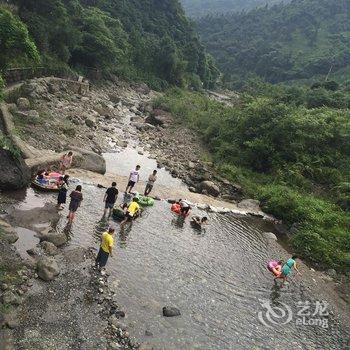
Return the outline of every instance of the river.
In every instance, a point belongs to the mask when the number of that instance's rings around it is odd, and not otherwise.
[[[84,201],[71,228],[66,228],[65,210],[58,225],[59,230],[68,229],[71,245],[96,248],[100,233],[111,223],[117,227],[116,243],[114,257],[109,259],[107,270],[110,275],[109,281],[119,303],[126,312],[125,322],[131,334],[141,341],[147,341],[157,349],[177,350],[290,349],[348,349],[349,330],[328,307],[323,313],[315,309],[324,301],[323,294],[318,292],[323,286],[309,281],[307,276],[293,275],[288,285],[282,289],[274,285],[272,275],[266,270],[266,263],[271,258],[288,258],[288,254],[276,241],[267,239],[263,232],[271,230],[268,223],[256,218],[241,215],[208,213],[210,223],[204,232],[195,231],[187,221],[182,225],[170,211],[169,204],[163,201],[156,201],[154,207],[147,208],[142,218],[134,222],[131,228],[121,235],[118,224],[102,220],[104,189],[83,182]],[[125,175],[131,164],[140,163],[143,168],[152,169],[156,163],[146,157],[125,151],[120,153],[106,155],[109,172]],[[55,196],[48,194],[37,194],[30,188],[26,196],[39,206],[40,201],[55,201]],[[323,325],[297,325],[298,319],[302,319],[300,306],[310,304],[310,308],[303,312],[312,312],[306,318],[304,324],[316,319],[323,321]],[[181,310],[181,317],[167,318],[162,316],[162,308],[166,305],[175,306]],[[277,312],[285,310],[286,314],[277,314],[272,319],[263,306],[266,302],[273,307],[281,307]],[[170,186],[178,186],[178,181],[168,177],[165,182]],[[117,167],[112,164],[123,164],[122,159],[131,161],[127,166]],[[28,201],[24,200],[20,205],[25,209]],[[203,211],[193,211],[204,216]],[[26,231],[21,229],[20,234],[25,235]],[[327,320],[328,328],[324,327]]]

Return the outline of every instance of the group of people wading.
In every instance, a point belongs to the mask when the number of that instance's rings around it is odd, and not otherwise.
[[[123,230],[126,224],[131,222],[142,215],[142,210],[139,204],[139,199],[138,194],[132,197],[131,193],[135,186],[140,181],[140,165],[138,165],[130,172],[125,192],[124,200],[120,207],[123,213],[123,218],[120,223],[121,230]],[[59,165],[60,175],[56,182],[58,189],[57,207],[60,211],[66,202],[69,183],[69,176],[64,173],[72,165],[73,155],[71,151],[61,157]],[[285,262],[278,260],[272,260],[268,262],[267,268],[274,276],[275,281],[282,279],[282,287],[293,269],[300,273],[296,264],[297,256],[294,255]],[[100,269],[104,268],[113,249],[114,241],[115,228],[109,227],[107,231],[102,234],[100,248],[95,261],[96,267]],[[116,208],[116,204],[119,192],[116,182],[112,182],[111,186],[107,189],[103,198],[104,206],[103,218],[110,218],[113,212]],[[67,217],[69,224],[73,222],[75,215],[83,200],[82,186],[78,185],[70,194],[69,212]],[[185,199],[181,199],[172,203],[171,211],[183,220],[190,215],[191,208],[191,203]],[[157,170],[154,170],[149,176],[144,191],[145,198],[149,196],[157,179]],[[208,217],[193,216],[190,223],[193,227],[201,230],[203,226],[208,224]],[[51,180],[50,173],[46,171],[40,171],[37,176],[37,180],[43,182]]]

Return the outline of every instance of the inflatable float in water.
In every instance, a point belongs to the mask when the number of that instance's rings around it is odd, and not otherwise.
[[[38,180],[33,180],[31,183],[32,187],[33,187],[41,191],[46,192],[58,192],[59,190],[59,189],[56,184],[57,183],[45,183]]]
[[[177,215],[185,217],[187,217],[191,214],[189,212],[186,214],[182,214],[181,212],[181,208],[180,204],[176,203],[175,203],[171,205],[171,211]]]

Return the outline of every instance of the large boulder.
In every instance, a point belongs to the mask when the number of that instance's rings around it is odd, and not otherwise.
[[[156,126],[163,126],[171,124],[173,121],[173,119],[170,113],[167,112],[160,109],[156,109],[154,110],[153,110],[150,116],[146,118],[146,122]]]
[[[30,170],[24,162],[20,157],[16,157],[9,151],[4,149],[0,149],[0,190],[7,191],[15,190],[23,188],[27,186],[30,181],[31,175]]]
[[[200,191],[206,193],[207,193],[212,196],[217,197],[220,195],[220,190],[218,186],[214,183],[211,181],[202,181],[199,186]]]
[[[45,80],[39,79],[33,79],[33,80],[25,82],[21,87],[21,91],[22,95],[33,99],[41,99],[45,97],[46,96],[48,92],[48,88]]]
[[[108,105],[101,103],[93,107],[94,110],[100,115],[104,117],[106,117],[113,118],[115,115],[115,110],[113,106],[114,105]]]
[[[56,245],[51,242],[45,241],[44,241],[40,244],[43,250],[44,250],[46,254],[52,256],[57,254],[57,249]]]
[[[151,91],[147,84],[143,83],[135,85],[134,86],[135,91],[136,91],[141,94],[148,95],[150,92]]]
[[[55,259],[51,257],[44,257],[46,256],[39,258],[38,262],[37,263],[37,271],[38,275],[42,280],[46,281],[50,281],[54,279],[57,275],[59,275],[60,271],[59,267]]]
[[[90,128],[95,128],[96,126],[96,122],[97,122],[95,117],[93,116],[88,116],[85,120],[85,124]]]
[[[18,98],[17,102],[17,106],[19,110],[26,110],[30,109],[30,102],[27,98],[21,97],[19,98]]]
[[[40,236],[40,241],[45,241],[49,242],[53,244],[57,247],[59,247],[65,244],[68,240],[67,236],[63,231],[62,233],[50,232],[51,233],[44,234]]]
[[[146,131],[154,129],[155,127],[154,125],[147,123],[140,123],[132,122],[131,125],[135,127],[137,130],[142,131]]]
[[[254,212],[258,212],[261,210],[260,207],[260,203],[258,200],[250,199],[245,199],[238,203],[238,208],[247,210],[248,211]]]
[[[166,306],[162,308],[163,316],[168,317],[173,317],[180,316],[181,314],[180,310],[175,307],[170,307]]]
[[[106,163],[104,158],[98,154],[94,152],[72,146],[70,149],[79,153],[83,156],[81,157],[75,157],[74,166],[76,166],[82,169],[83,169],[101,174],[105,174],[106,172]]]

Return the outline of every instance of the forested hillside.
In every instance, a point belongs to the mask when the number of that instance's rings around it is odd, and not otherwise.
[[[33,59],[38,62],[35,45],[40,56],[40,63],[50,65],[68,65],[72,68],[84,71],[86,67],[100,69],[133,79],[140,79],[149,82],[153,87],[161,88],[169,84],[175,84],[180,86],[193,85],[200,88],[202,82],[209,87],[216,79],[218,73],[211,58],[207,55],[190,23],[185,16],[180,3],[176,0],[132,0],[128,1],[120,0],[10,0],[0,2],[0,37],[6,36],[10,37],[8,51],[16,54],[7,56],[5,52],[0,69],[21,64],[27,64]],[[22,39],[26,41],[33,39],[35,44],[29,48],[22,46]],[[8,20],[12,23],[13,31],[7,31]],[[25,32],[28,27],[29,35]],[[20,32],[24,35],[17,36]],[[23,50],[18,50],[21,45]]]
[[[215,165],[221,175],[242,186],[246,195],[260,200],[265,211],[271,213],[282,220],[291,229],[293,249],[304,258],[323,267],[331,267],[343,272],[348,273],[350,266],[350,111],[350,94],[346,86],[342,87],[330,82],[315,85],[311,88],[305,87],[289,87],[260,83],[255,80],[246,83],[241,92],[240,97],[232,107],[228,107],[218,102],[209,100],[204,93],[192,93],[177,89],[170,90],[167,95],[158,100],[158,106],[168,109],[181,121],[198,132],[212,154]]]
[[[218,16],[208,16],[198,21],[198,30],[210,53],[214,55],[219,66],[225,75],[225,80],[229,85],[237,86],[249,76],[256,75],[273,83],[293,80],[308,79],[325,79],[328,73],[331,79],[345,80],[350,78],[350,0],[294,0],[289,4],[279,5],[269,8],[259,8],[247,13],[234,14]]]
[[[252,9],[260,6],[273,5],[282,2],[286,3],[291,0],[181,0],[187,14],[192,17],[201,17],[210,14],[225,14],[231,12],[235,12]]]

